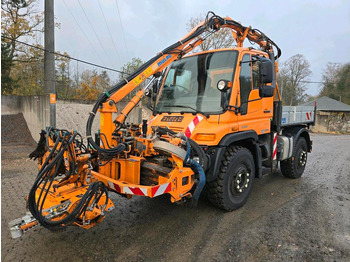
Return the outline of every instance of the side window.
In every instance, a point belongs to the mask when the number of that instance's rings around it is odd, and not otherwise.
[[[243,57],[241,65],[240,78],[239,76],[240,82],[240,96],[241,102],[240,111],[242,115],[245,115],[247,112],[249,94],[252,88],[252,72],[250,64],[252,64],[246,61],[250,61],[250,55],[247,54],[243,56]]]
[[[253,85],[253,89],[258,89],[259,87],[259,75],[260,77],[259,64],[261,62],[257,61],[254,61],[256,62],[249,63],[252,65],[252,69]]]
[[[175,69],[171,68],[168,73],[166,77],[166,81],[165,81],[164,85],[169,86],[173,84],[174,80]]]

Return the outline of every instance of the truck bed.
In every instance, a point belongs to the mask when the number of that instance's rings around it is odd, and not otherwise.
[[[282,111],[281,126],[286,126],[302,124],[306,124],[310,125],[314,124],[315,116],[315,107],[313,106],[282,106]]]

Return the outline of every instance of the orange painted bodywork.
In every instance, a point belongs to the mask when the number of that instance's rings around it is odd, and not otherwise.
[[[136,140],[144,145],[145,149],[141,152],[136,152],[136,156],[131,154],[124,158],[115,158],[111,160],[105,165],[100,167],[99,172],[93,172],[94,177],[108,185],[112,183],[120,188],[119,194],[127,194],[123,189],[125,185],[133,188],[137,188],[148,193],[144,194],[149,197],[153,197],[151,192],[153,187],[166,183],[172,183],[170,194],[173,201],[178,201],[190,190],[193,185],[193,171],[189,168],[181,168],[181,161],[175,162],[176,156],[172,156],[175,169],[165,178],[161,176],[156,184],[149,186],[140,185],[141,162],[145,161],[145,157],[158,154],[153,149],[153,142],[149,139],[136,136]],[[228,110],[220,114],[212,115],[208,118],[204,116],[191,134],[191,138],[196,141],[199,145],[213,146],[217,146],[225,135],[241,131],[254,130],[258,135],[270,133],[270,122],[273,115],[273,97],[260,99],[259,94],[259,89],[250,91],[249,100],[257,100],[249,103],[247,114],[243,115]],[[184,133],[186,129],[195,117],[192,113],[186,113],[182,114],[178,113],[163,113],[158,115],[154,116],[148,128],[148,136],[152,135],[152,127],[166,127],[174,131]],[[238,47],[238,48],[223,49],[203,52],[203,53],[224,51],[229,50],[235,50],[239,52],[239,56],[237,61],[235,73],[233,77],[231,95],[229,105],[240,105],[240,92],[239,77],[240,71],[239,62],[244,54],[248,53],[252,55],[265,55],[267,53],[247,48]],[[109,144],[116,145],[112,139],[111,139],[115,126],[112,120],[112,114],[117,112],[113,104],[111,107],[106,101],[100,111],[101,115],[101,132],[105,133]],[[142,95],[142,89],[132,100],[117,118],[117,122],[122,120],[138,101]],[[182,122],[162,122],[163,116],[183,116]],[[185,186],[179,186],[179,182],[185,177],[190,177],[190,183]],[[197,54],[192,54],[188,56],[199,55]]]
[[[152,197],[152,188],[167,183],[171,183],[171,190],[169,193],[172,197],[172,201],[178,201],[189,192],[193,185],[193,171],[189,168],[182,168],[182,161],[173,155],[172,159],[175,168],[166,178],[159,176],[158,182],[150,186],[140,185],[141,162],[145,161],[145,157],[158,154],[153,149],[153,144],[152,140],[136,136],[136,140],[144,145],[145,149],[141,152],[136,152],[136,156],[131,154],[124,158],[116,158],[112,160],[104,166],[100,167],[99,172],[92,172],[93,176],[98,180],[102,181],[107,185],[116,185],[120,194],[127,194],[124,190],[125,185],[132,188],[137,188],[144,192],[146,196]],[[254,130],[258,135],[270,133],[270,122],[273,115],[273,97],[260,99],[259,94],[259,89],[250,91],[249,100],[257,100],[249,102],[247,114],[243,115],[228,110],[220,114],[212,115],[208,118],[204,116],[191,134],[191,138],[201,145],[212,146],[217,146],[225,135],[241,131]],[[152,135],[152,127],[166,127],[174,131],[184,133],[186,129],[196,116],[191,113],[164,113],[154,116],[148,128],[148,136]],[[239,52],[239,56],[237,62],[235,73],[233,77],[231,95],[229,105],[240,105],[240,93],[239,76],[240,72],[239,62],[244,54],[259,55],[266,55],[266,53],[256,50],[245,48],[233,48],[202,52],[217,52],[229,50],[235,50]],[[105,133],[110,138],[115,126],[112,120],[112,113],[118,111],[111,106],[104,103],[103,107],[100,111],[101,115],[101,132]],[[136,98],[134,97],[132,101],[122,112],[116,120],[120,119],[138,102],[139,96],[143,95],[140,90]],[[182,122],[162,122],[163,116],[183,116]],[[184,186],[180,185],[180,181],[185,177],[189,177],[190,182]],[[108,143],[115,145],[111,139],[108,139]],[[199,55],[197,54],[192,54],[188,56]]]

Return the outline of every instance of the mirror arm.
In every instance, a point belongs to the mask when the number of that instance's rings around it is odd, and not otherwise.
[[[231,111],[235,113],[237,116],[239,112],[240,114],[240,107],[237,106],[227,105],[226,109],[229,111]]]

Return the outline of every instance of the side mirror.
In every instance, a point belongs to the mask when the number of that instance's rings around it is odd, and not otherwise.
[[[219,91],[224,92],[228,90],[228,89],[232,87],[232,82],[227,80],[219,80],[217,84],[217,88]]]
[[[273,73],[274,73],[272,61],[269,59],[265,57],[257,56],[256,58],[260,63],[259,62],[260,76],[260,82],[263,84],[272,83],[273,79]]]
[[[268,86],[264,85],[259,88],[259,96],[262,97],[272,97],[274,93],[274,87],[272,86]]]

